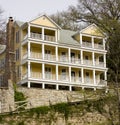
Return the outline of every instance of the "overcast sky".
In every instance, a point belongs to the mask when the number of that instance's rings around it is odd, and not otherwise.
[[[6,19],[10,16],[14,17],[14,19],[24,21],[29,21],[34,18],[38,16],[38,14],[52,14],[57,12],[58,11],[66,10],[67,9],[69,5],[76,5],[78,0],[0,0],[0,6],[4,11],[3,15]]]

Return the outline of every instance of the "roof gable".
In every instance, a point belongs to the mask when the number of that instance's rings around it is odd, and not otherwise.
[[[91,25],[80,31],[80,33],[91,35],[102,37],[106,37],[105,36],[98,26],[97,26],[94,24]]]
[[[47,26],[48,27],[57,28],[61,29],[61,27],[60,27],[51,19],[47,16],[45,15],[43,15],[31,21],[30,22],[30,23],[38,25]]]

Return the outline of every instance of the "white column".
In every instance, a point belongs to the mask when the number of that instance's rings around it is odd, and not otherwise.
[[[45,89],[45,85],[46,84],[42,83],[42,89]]]
[[[72,86],[69,86],[69,91],[72,91]]]
[[[30,82],[29,80],[27,86],[28,84],[28,88],[30,88]]]
[[[28,24],[28,39],[30,36],[30,24]]]
[[[31,70],[30,61],[28,61],[28,78],[32,77],[31,76]]]
[[[59,90],[59,87],[57,83],[56,88],[56,90]]]
[[[95,70],[93,70],[93,81],[94,85],[96,85],[96,81]]]
[[[30,58],[31,54],[30,55],[31,51],[30,53],[31,48],[30,50],[31,46],[30,48],[30,42],[28,40],[28,58]]]
[[[46,64],[42,63],[42,77],[44,80],[45,76],[45,65]]]
[[[82,34],[80,34],[80,44],[82,47]]]
[[[92,52],[92,56],[93,66],[95,65],[95,54],[96,53]]]
[[[55,31],[55,42],[59,41],[58,40],[58,34],[56,29]]]
[[[84,83],[84,70],[85,69],[81,68],[81,73],[82,83]]]
[[[81,64],[83,64],[83,50],[81,50]]]
[[[44,40],[44,27],[42,27],[42,40]]]
[[[91,40],[92,38],[92,48],[94,48],[94,37],[92,36]]]
[[[72,49],[68,48],[68,56],[69,64],[71,61],[71,50]]]
[[[107,80],[107,71],[105,71],[104,74],[104,80]]]
[[[45,53],[44,48],[44,42],[42,45],[42,57],[44,61],[44,51]]]
[[[57,45],[55,50],[56,52],[56,61],[58,61],[58,46]]]
[[[106,67],[106,54],[104,54],[104,67]]]
[[[71,65],[69,68],[69,79],[71,83]]]
[[[56,79],[58,82],[58,65],[56,65]]]
[[[103,48],[105,51],[105,39],[103,39]]]

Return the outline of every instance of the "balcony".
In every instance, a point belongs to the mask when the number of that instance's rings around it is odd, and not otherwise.
[[[56,56],[54,55],[49,54],[45,54],[44,60],[45,58],[45,60],[56,61]]]
[[[96,49],[100,49],[103,50],[104,49],[103,45],[99,44],[94,44],[94,48]]]
[[[22,58],[22,59],[26,59],[28,57],[28,53],[25,53]]]
[[[45,73],[45,79],[48,80],[56,80],[56,75],[51,73]]]
[[[32,52],[31,53],[31,58],[38,59],[42,59],[42,53]]]
[[[83,64],[89,66],[89,65],[93,65],[92,60],[83,60]]]
[[[84,42],[86,41],[82,42],[82,47],[85,47],[92,48],[92,43],[88,42]]]
[[[69,81],[69,79],[67,75],[59,75],[59,81]]]
[[[76,83],[80,82],[81,83],[82,82],[82,78],[80,77],[76,78],[78,77],[71,76],[71,82],[75,82]]]
[[[39,72],[31,72],[31,78],[37,79],[41,79],[42,78],[42,74]]]
[[[67,56],[62,57],[64,56],[59,56],[59,61],[62,62],[69,62],[68,58],[67,57]]]
[[[95,62],[95,66],[102,67],[104,67],[104,62]]]
[[[28,77],[28,73],[26,72],[27,73],[23,73],[22,78],[22,79],[26,79]]]
[[[54,43],[55,39],[55,36],[45,35],[44,36],[44,40],[49,41],[53,41]]]
[[[71,63],[76,64],[81,64],[81,60],[77,58],[71,58]]]
[[[30,35],[31,38],[36,39],[41,39],[42,41],[42,34],[36,33],[31,32]]]

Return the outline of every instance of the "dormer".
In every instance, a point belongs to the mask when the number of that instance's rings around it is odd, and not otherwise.
[[[28,27],[27,25],[27,30],[25,29],[23,30],[26,30],[26,34],[28,34],[28,38],[40,40],[43,40],[49,42],[57,42],[59,39],[59,32],[61,29],[52,19],[45,15],[43,15],[39,17],[35,19],[34,19],[27,23]]]

